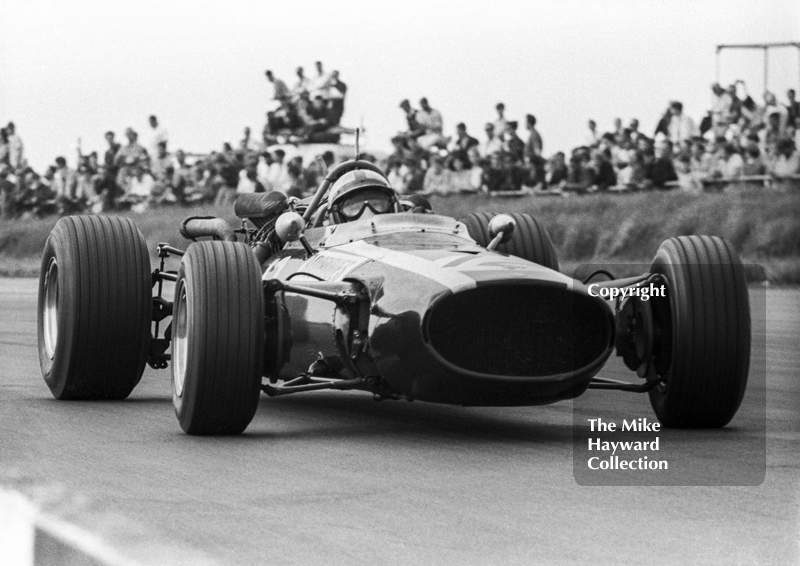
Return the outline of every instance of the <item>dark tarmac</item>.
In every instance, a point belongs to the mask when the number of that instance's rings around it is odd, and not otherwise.
[[[53,399],[40,375],[36,343],[36,280],[0,278],[0,484],[22,490],[52,512],[96,533],[125,554],[146,562],[199,564],[205,558],[220,564],[726,564],[796,564],[800,562],[799,457],[800,290],[768,290],[765,313],[762,301],[753,301],[754,321],[767,321],[766,362],[755,338],[754,360],[767,374],[752,380],[739,413],[724,431],[672,431],[661,441],[676,448],[670,465],[686,472],[674,481],[704,483],[750,481],[761,485],[693,486],[581,486],[573,475],[573,403],[527,408],[466,408],[402,402],[374,402],[368,394],[324,392],[277,399],[263,397],[257,415],[244,436],[231,438],[191,438],[181,432],[171,405],[168,371],[148,370],[129,400],[121,402],[60,402]],[[653,417],[646,395],[589,390],[575,405],[580,417],[616,418]],[[766,409],[766,474],[758,463],[763,461],[764,405]],[[718,472],[743,461],[747,464],[740,475]]]

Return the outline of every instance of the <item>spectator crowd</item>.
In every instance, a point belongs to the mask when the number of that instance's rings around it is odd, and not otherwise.
[[[671,101],[651,137],[641,131],[637,118],[626,125],[617,117],[609,131],[601,133],[595,121],[589,119],[584,141],[567,155],[560,150],[546,157],[535,114],[526,114],[523,123],[507,118],[503,102],[496,104],[496,115],[485,123],[483,139],[472,136],[464,123],[458,123],[452,136],[445,136],[443,115],[423,97],[416,109],[407,98],[399,104],[407,127],[391,139],[393,150],[383,161],[367,154],[361,157],[381,164],[397,193],[449,194],[483,192],[491,194],[540,193],[582,193],[600,191],[679,189],[688,191],[719,190],[729,184],[797,187],[800,175],[800,105],[791,89],[784,104],[768,91],[759,105],[747,94],[744,82],[738,81],[727,88],[712,84],[712,107],[698,124],[684,112],[681,102]],[[306,164],[301,156],[288,157],[283,145],[310,142],[336,143],[346,130],[340,126],[347,88],[335,71],[327,75],[321,62],[316,62],[316,76],[306,79],[303,67],[297,67],[297,82],[290,88],[268,69],[265,74],[271,91],[266,123],[260,140],[246,127],[239,144],[224,143],[220,150],[201,155],[171,150],[168,133],[155,115],[150,116],[143,143],[134,128],[126,129],[122,145],[113,131],[105,132],[105,152],[78,153],[77,169],[72,169],[61,155],[41,174],[28,166],[23,143],[12,121],[0,130],[0,215],[4,218],[105,211],[173,204],[213,203],[225,207],[241,193],[279,191],[298,197],[310,196],[336,158],[330,150]]]
[[[638,119],[634,118],[625,126],[620,118],[615,119],[610,130],[602,133],[594,120],[589,120],[584,141],[567,155],[559,150],[545,158],[535,115],[526,114],[524,138],[519,136],[519,122],[506,119],[504,103],[496,104],[497,117],[485,123],[485,137],[481,140],[471,136],[463,123],[457,124],[453,137],[443,137],[443,118],[423,97],[417,110],[406,99],[399,103],[408,127],[392,139],[394,150],[387,161],[387,173],[397,191],[442,194],[458,192],[476,192],[499,193],[524,191],[566,194],[600,191],[622,191],[679,189],[693,192],[724,189],[727,185],[800,187],[800,106],[793,89],[788,90],[786,103],[780,104],[773,93],[766,92],[762,104],[757,104],[746,92],[744,82],[738,81],[726,89],[714,83],[711,109],[698,124],[684,112],[682,102],[671,101],[651,136],[641,131]]]

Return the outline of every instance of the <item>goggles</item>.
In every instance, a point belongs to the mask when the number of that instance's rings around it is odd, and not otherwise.
[[[368,207],[375,214],[383,214],[391,211],[393,204],[393,199],[387,192],[377,189],[368,189],[355,192],[352,195],[348,196],[334,206],[334,210],[340,214],[347,220],[355,220],[361,217]]]

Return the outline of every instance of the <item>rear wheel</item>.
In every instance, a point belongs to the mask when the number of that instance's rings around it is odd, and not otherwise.
[[[181,427],[187,434],[240,434],[249,425],[258,407],[264,355],[264,310],[260,268],[250,248],[242,243],[205,241],[190,245],[181,262],[176,281],[172,341],[172,373],[173,403]]]
[[[666,280],[667,298],[651,298],[655,321],[660,337],[655,349],[654,378],[663,378],[665,382],[650,391],[650,400],[658,418],[665,426],[683,428],[713,428],[725,426],[733,417],[741,404],[746,387],[749,368],[751,333],[749,298],[744,272],[739,258],[728,242],[717,237],[701,236],[687,236],[667,240],[659,247],[650,272],[663,275]]]
[[[129,395],[142,376],[148,353],[152,312],[152,285],[146,241],[130,219],[110,216],[74,216],[60,219],[47,239],[42,260],[38,300],[38,345],[40,364],[45,381],[56,399],[123,399]]]
[[[519,257],[557,271],[558,267],[558,261],[552,241],[545,227],[529,214],[519,213],[508,214],[516,221],[516,227],[511,240],[497,247],[498,251]],[[461,220],[466,226],[470,235],[479,245],[486,247],[491,241],[488,227],[490,221],[496,214],[481,212],[471,214]]]

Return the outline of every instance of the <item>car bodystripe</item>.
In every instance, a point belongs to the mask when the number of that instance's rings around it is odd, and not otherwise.
[[[351,243],[339,246],[338,250],[346,251],[358,256],[382,262],[393,267],[412,272],[425,277],[455,292],[477,287],[475,280],[457,271],[450,269],[444,269],[438,266],[432,261],[409,254],[371,245],[361,241]]]

